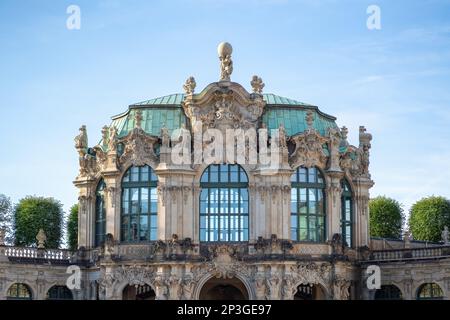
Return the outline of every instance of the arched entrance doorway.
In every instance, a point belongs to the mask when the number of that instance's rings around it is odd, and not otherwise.
[[[156,295],[155,294],[154,290],[148,285],[144,285],[136,286],[127,285],[123,290],[122,297],[123,300],[155,300]]]
[[[326,300],[326,296],[324,291],[320,285],[316,285],[302,284],[297,287],[297,291],[295,295],[294,296],[294,300]]]
[[[199,299],[202,300],[248,300],[249,296],[247,290],[245,286],[239,279],[235,278],[230,279],[226,279],[210,278],[203,286],[200,292]]]

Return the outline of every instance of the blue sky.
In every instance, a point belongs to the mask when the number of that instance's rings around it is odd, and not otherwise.
[[[78,162],[73,140],[81,124],[87,124],[90,146],[99,140],[102,126],[110,123],[110,117],[126,110],[128,104],[180,91],[187,76],[194,75],[199,89],[219,78],[216,48],[219,42],[228,41],[233,45],[234,72],[231,79],[248,87],[252,74],[260,75],[266,83],[265,91],[317,105],[325,112],[336,116],[339,126],[348,126],[350,143],[358,145],[358,125],[365,125],[374,137],[371,154],[371,172],[375,184],[371,196],[385,195],[398,199],[407,209],[416,200],[433,194],[450,197],[450,150],[447,145],[450,135],[450,0],[395,1],[334,0],[262,0],[240,1],[236,0],[132,1],[112,0],[108,1],[0,0],[0,191],[16,201],[27,195],[52,196],[62,201],[66,210],[77,201],[77,191],[72,182],[77,174]],[[81,8],[81,30],[66,29],[66,9],[72,3]],[[367,30],[367,7],[374,4],[381,8],[381,30]]]

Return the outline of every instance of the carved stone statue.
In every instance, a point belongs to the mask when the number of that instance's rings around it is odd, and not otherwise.
[[[143,118],[142,115],[142,111],[138,109],[137,111],[136,109],[135,116],[135,128],[137,128],[141,129],[142,127],[142,122]]]
[[[101,133],[102,133],[102,142],[104,146],[108,145],[109,139],[109,134],[108,136],[109,131],[108,130],[108,126],[104,125],[106,126],[103,126]]]
[[[407,229],[404,233],[403,237],[404,241],[404,248],[407,249],[411,248],[411,244],[412,238],[411,232],[408,230]]]
[[[308,129],[312,129],[313,124],[314,120],[314,114],[312,110],[308,110],[306,115],[305,118],[308,128]]]
[[[445,245],[450,245],[449,235],[449,231],[447,226],[445,226],[443,231],[442,232],[442,241],[443,241]]]
[[[183,86],[184,92],[185,90],[186,95],[191,95],[193,94],[196,87],[196,83],[195,78],[191,76],[191,77],[188,78]]]
[[[86,127],[85,125],[82,125],[79,130],[80,133],[75,137],[75,147],[79,153],[81,155],[80,156],[85,154],[88,147],[88,138],[87,134]]]
[[[45,243],[47,239],[46,235],[43,229],[40,229],[36,237],[38,248],[39,249],[44,249],[45,247]]]
[[[109,129],[109,140],[108,147],[109,151],[111,151],[115,152],[117,149],[117,145],[118,137],[117,128],[113,126],[112,125]]]
[[[170,137],[169,132],[167,128],[164,123],[164,125],[161,129],[161,146],[164,147],[169,148],[170,146]]]
[[[254,75],[251,81],[251,85],[254,93],[261,94],[262,94],[263,89],[265,85],[261,78],[256,75]]]
[[[359,136],[360,144],[358,150],[359,168],[358,173],[360,176],[370,178],[370,176],[368,168],[370,163],[369,159],[370,157],[370,153],[369,151],[371,147],[372,134],[366,133],[366,129],[364,126],[360,126],[359,131]]]
[[[340,166],[340,158],[339,149],[341,138],[340,134],[338,129],[334,128],[330,128],[328,133],[329,141],[330,158],[329,165],[329,170],[332,171],[341,171]]]
[[[287,137],[286,130],[283,124],[280,124],[279,129],[279,138],[280,148],[287,148]]]
[[[229,43],[225,42],[219,44],[218,49],[219,58],[221,63],[221,70],[220,81],[230,81],[230,77],[233,71],[233,63],[231,57],[232,51],[232,47]]]

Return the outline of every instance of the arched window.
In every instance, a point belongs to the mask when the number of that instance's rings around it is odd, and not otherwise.
[[[418,291],[417,295],[417,299],[422,300],[442,300],[444,297],[443,292],[439,285],[435,283],[426,283],[422,285],[421,285]]]
[[[73,300],[73,296],[71,291],[69,290],[67,286],[53,286],[48,290],[47,295],[47,300]]]
[[[343,179],[341,185],[342,189],[341,202],[341,231],[343,239],[344,239],[349,247],[353,247],[353,206],[352,193],[351,188],[347,180]]]
[[[95,218],[95,246],[99,246],[103,243],[105,239],[106,229],[106,218],[105,197],[105,193],[106,185],[103,179],[99,183],[96,190]]]
[[[7,292],[7,299],[10,300],[32,300],[32,296],[30,288],[26,284],[20,283],[13,283],[9,288]]]
[[[210,165],[204,172],[201,178],[200,213],[200,241],[248,241],[249,209],[248,182],[248,178],[243,168],[238,165],[224,165]]]
[[[315,168],[307,168],[299,167],[291,178],[292,189],[291,190],[291,239],[295,241],[325,242],[325,211],[324,190],[325,186],[323,177],[320,171]]]
[[[146,166],[136,167],[134,166],[128,169],[123,178],[122,185],[122,199],[121,214],[122,218],[121,225],[121,235],[122,241],[136,242],[143,241],[149,241],[157,240],[157,178],[152,168]]]
[[[380,289],[376,290],[375,296],[375,300],[402,300],[402,294],[400,290],[397,286],[393,285],[382,285]]]

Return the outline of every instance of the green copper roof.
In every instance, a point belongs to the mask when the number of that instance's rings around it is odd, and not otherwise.
[[[178,93],[177,94],[173,94],[165,96],[144,101],[131,105],[132,107],[137,106],[164,105],[170,105],[175,106],[180,105],[184,98],[184,94]],[[282,105],[303,106],[310,106],[310,105],[299,101],[283,97],[268,93],[270,94],[263,94],[263,98],[267,104],[272,105]]]
[[[158,136],[160,135],[161,129],[165,124],[171,134],[173,130],[180,128],[182,124],[186,124],[186,119],[184,112],[181,108],[163,108],[156,107],[152,108],[141,108],[143,120],[141,125],[145,132],[151,135]],[[134,128],[135,122],[135,115],[136,109],[130,109],[129,113],[121,117],[114,119],[112,124],[118,129],[119,138],[125,136]]]
[[[184,94],[171,94],[173,95],[169,95],[161,97],[148,100],[131,105],[133,106],[137,106],[158,105],[180,105],[184,98]]]
[[[174,130],[181,127],[181,124],[187,124],[187,119],[181,106],[185,94],[178,93],[144,101],[131,105],[128,111],[117,116],[113,117],[113,125],[118,129],[119,137],[127,135],[134,127],[135,110],[138,109],[142,110],[142,127],[149,135],[159,136],[161,128],[165,125],[169,130],[170,133]],[[307,127],[305,120],[307,110],[312,110],[314,113],[314,128],[322,135],[326,135],[329,127],[336,127],[335,118],[321,112],[317,107],[291,99],[272,94],[263,94],[263,98],[267,104],[262,119],[269,129],[277,129],[283,123],[288,135],[293,135],[305,131]]]
[[[303,132],[308,128],[305,120],[306,114],[308,109],[315,110],[314,108],[291,108],[288,109],[284,108],[270,108],[263,114],[262,120],[269,129],[277,129],[282,123],[286,130],[287,134],[291,136]],[[336,122],[328,117],[322,115],[318,112],[314,110],[314,118],[313,127],[323,136],[327,135],[328,131],[328,128],[337,128]]]

